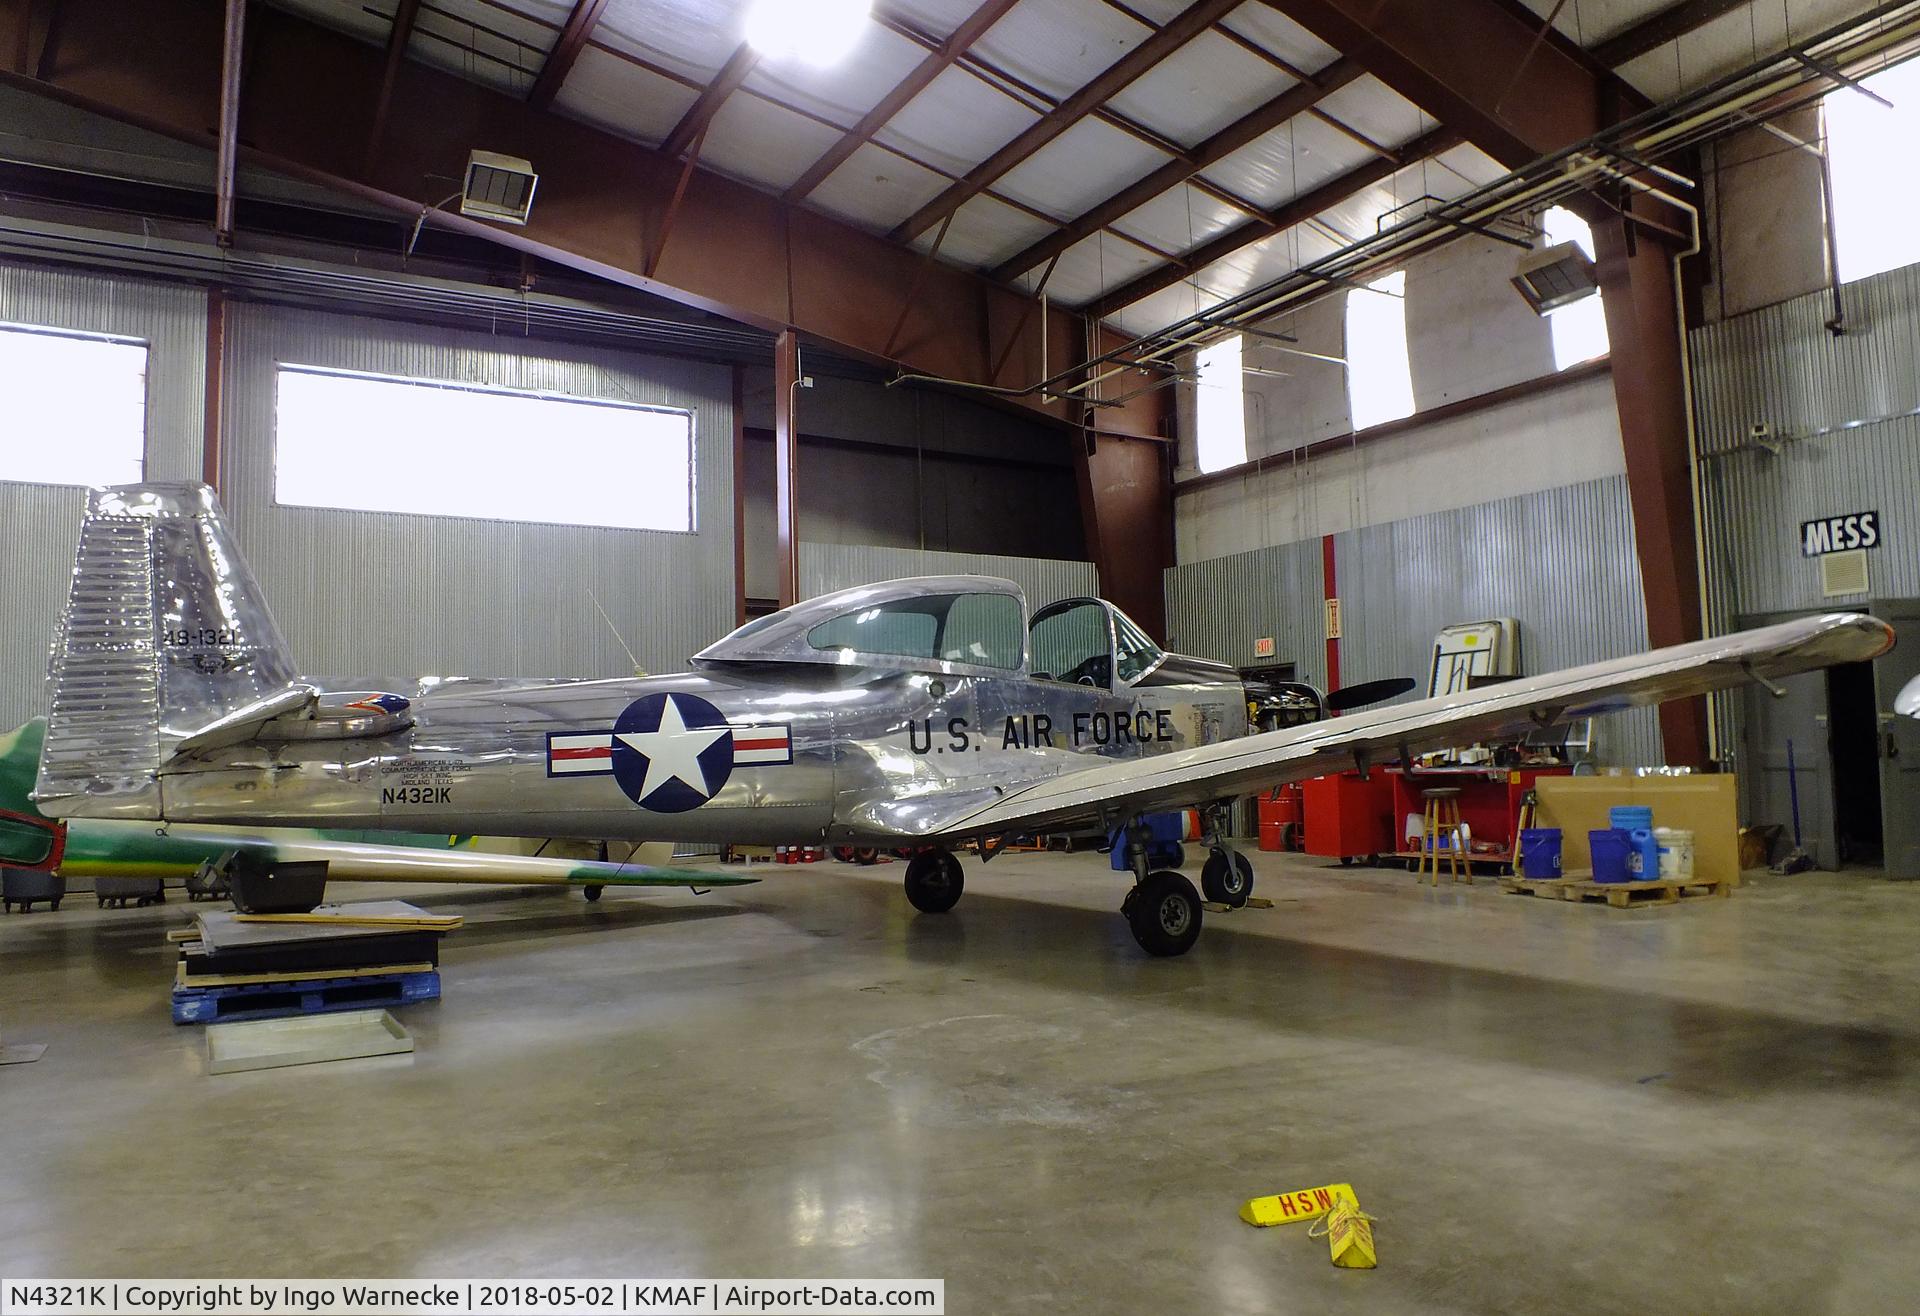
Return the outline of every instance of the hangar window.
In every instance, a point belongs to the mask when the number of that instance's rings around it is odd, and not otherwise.
[[[395,378],[288,365],[279,368],[276,423],[276,498],[280,504],[600,527],[686,532],[693,529],[693,418],[688,411],[431,380]]]
[[[1892,108],[1851,89],[1835,92],[1823,104],[1831,177],[1838,277],[1849,282],[1920,261],[1920,229],[1913,221],[1920,204],[1920,175],[1902,161],[1911,160],[1912,144],[1920,134],[1920,61],[1911,61],[1863,80],[1861,85],[1892,103]]]
[[[1196,461],[1201,472],[1208,473],[1247,463],[1247,457],[1241,336],[1233,334],[1199,350],[1196,356],[1195,414],[1196,418]]]
[[[1602,296],[1597,293],[1547,313],[1556,367],[1560,370],[1608,354],[1609,342]],[[1568,208],[1555,206],[1543,213],[1544,240],[1550,246],[1571,241],[1580,247],[1590,261],[1596,258],[1591,226]]]
[[[131,483],[143,479],[147,346],[135,340],[21,325],[0,325],[0,394],[9,410],[9,428],[24,440],[0,445],[0,480],[59,485],[99,485]]]
[[[1406,273],[1403,269],[1348,293],[1345,318],[1348,389],[1352,427],[1357,430],[1403,418],[1415,412],[1406,329],[1405,302]]]

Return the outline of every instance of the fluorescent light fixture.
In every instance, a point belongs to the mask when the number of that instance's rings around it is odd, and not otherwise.
[[[746,16],[746,40],[765,57],[778,60],[789,59],[817,66],[829,66],[846,57],[863,34],[872,9],[872,0],[754,0]]]
[[[530,162],[524,159],[487,151],[472,150],[469,156],[462,190],[460,211],[461,215],[522,226],[527,222],[538,178]]]

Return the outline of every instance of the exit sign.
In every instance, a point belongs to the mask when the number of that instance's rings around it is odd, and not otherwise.
[[[1254,642],[1253,650],[1255,658],[1273,658],[1276,653],[1276,643],[1274,637],[1259,637]]]

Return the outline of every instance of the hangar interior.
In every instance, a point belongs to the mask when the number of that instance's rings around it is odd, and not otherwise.
[[[513,832],[512,858],[611,862],[609,843],[654,842],[680,886],[556,891],[430,878],[397,889],[417,909],[460,915],[427,1003],[395,1002],[408,1053],[230,1075],[205,1072],[214,1025],[179,1019],[189,872],[119,850],[90,876],[86,809],[54,826],[28,797],[40,736],[1,740],[0,846],[48,826],[53,853],[10,849],[0,1041],[47,1046],[0,1076],[18,1111],[0,1167],[0,1276],[938,1276],[952,1310],[1877,1311],[1920,1289],[1916,1104],[1920,825],[1920,517],[1920,3],[1791,0],[247,0],[0,0],[0,732],[47,717],[80,609],[101,485],[207,485],[299,672],[351,674],[336,691],[558,678],[594,683],[676,672],[739,626],[855,587],[912,577],[1013,581],[1029,609],[1096,595],[1118,610],[1094,684],[1121,697],[1129,629],[1169,674],[1191,655],[1231,697],[1125,723],[1141,755],[1408,717],[1397,746],[1162,803],[1191,860],[1237,854],[1254,892],[1204,882],[1178,954],[1115,917],[1141,817],[1101,812],[1102,845],[1020,824],[976,837],[948,910],[902,899],[926,839],[820,826],[762,847],[756,831]],[[1416,753],[1430,709],[1559,673],[1823,616],[1884,622],[1894,644],[1770,677],[1769,657],[1724,658],[1719,690],[1628,707],[1541,695],[1529,730]],[[1353,1277],[1297,1232],[1241,1223],[1250,1198],[1344,1182],[1377,1219],[1378,1273]],[[284,807],[262,825],[488,836],[487,816]],[[982,699],[951,734],[1040,755],[1032,714]],[[920,765],[887,805],[972,788]],[[394,886],[332,880],[328,900],[391,900]],[[621,804],[664,815],[648,764]],[[1042,690],[1039,620],[1017,674]],[[742,787],[743,719],[722,711]]]

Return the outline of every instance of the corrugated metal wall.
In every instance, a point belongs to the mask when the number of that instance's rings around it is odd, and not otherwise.
[[[948,574],[988,574],[1011,579],[1022,587],[1032,609],[1061,598],[1099,594],[1097,572],[1092,563],[1084,562],[885,547],[802,542],[799,547],[800,591],[805,598],[847,587],[906,576]]]
[[[680,670],[687,656],[731,628],[733,613],[733,506],[731,486],[731,379],[727,367],[568,345],[543,350],[539,343],[263,305],[229,307],[225,499],[241,544],[303,669],[316,674],[419,675],[424,674],[608,676],[632,667],[589,596],[590,589],[649,671]],[[679,534],[285,507],[274,504],[272,440],[277,363],[295,363],[413,377],[443,379],[685,408],[694,413],[697,482],[696,533]],[[529,460],[538,460],[538,435],[529,435]]]
[[[1520,619],[1525,672],[1537,673],[1644,650],[1648,641],[1625,477],[1618,476],[1350,531],[1335,537],[1337,579],[1343,606],[1342,681],[1345,685],[1398,675],[1424,680],[1434,635],[1447,623],[1497,616]],[[1253,639],[1275,636],[1278,660],[1296,662],[1301,679],[1325,682],[1320,541],[1313,539],[1180,566],[1167,572],[1170,625],[1176,647],[1242,665],[1253,663]],[[1597,757],[1610,765],[1658,763],[1661,757],[1657,718],[1650,709],[1612,717],[1598,730]]]
[[[1275,638],[1274,662],[1295,664],[1297,679],[1325,685],[1321,541],[1313,538],[1175,566],[1165,573],[1169,648],[1242,666],[1255,664],[1254,645],[1257,638]]]
[[[1836,600],[1821,596],[1818,561],[1801,556],[1798,526],[1802,521],[1863,510],[1880,510],[1885,544],[1868,555],[1872,598],[1920,598],[1920,414],[1920,265],[1878,275],[1845,288],[1848,333],[1837,338],[1824,327],[1832,307],[1825,293],[1810,295],[1693,331],[1691,341],[1718,624],[1725,626],[1742,616],[1865,602],[1867,596]],[[1783,450],[1774,454],[1749,436],[1754,425],[1765,425]]]
[[[204,405],[202,361],[206,319],[204,294],[193,289],[0,261],[0,321],[142,338],[148,345],[146,469],[152,479],[197,478]],[[0,483],[0,617],[6,620],[0,639],[0,731],[44,712],[44,683],[48,645],[66,591],[85,494],[77,488]],[[0,428],[0,443],[45,441],[59,436],[22,435]]]

